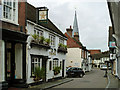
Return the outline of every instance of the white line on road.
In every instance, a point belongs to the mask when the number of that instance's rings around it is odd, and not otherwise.
[[[108,84],[109,85],[107,85],[105,90],[107,90],[107,88],[108,88],[110,84],[110,79],[108,74],[108,82],[109,80]]]

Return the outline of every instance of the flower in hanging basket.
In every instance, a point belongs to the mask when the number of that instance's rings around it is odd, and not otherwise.
[[[42,44],[43,44],[45,40],[44,36],[40,36],[39,39],[39,43]]]

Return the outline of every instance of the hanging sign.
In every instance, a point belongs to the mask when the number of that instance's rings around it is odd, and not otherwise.
[[[46,7],[42,7],[38,8],[38,19],[39,21],[37,22],[42,23],[47,23],[48,17],[48,8]]]
[[[110,49],[111,48],[115,48],[116,46],[114,41],[110,41],[109,44]]]

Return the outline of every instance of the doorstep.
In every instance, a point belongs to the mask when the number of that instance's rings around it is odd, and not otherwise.
[[[57,81],[48,82],[38,85],[33,86],[29,86],[29,88],[34,88],[47,89],[60,85],[68,82],[73,81],[73,79],[69,78],[64,78],[66,79],[55,80]]]

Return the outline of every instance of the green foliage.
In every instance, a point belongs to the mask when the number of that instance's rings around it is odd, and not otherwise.
[[[65,45],[61,43],[59,43],[59,47],[61,47],[65,49],[67,49],[67,45]]]
[[[45,40],[44,36],[40,36],[39,39],[41,44],[42,43],[43,44]]]
[[[67,45],[62,46],[66,49],[67,49]]]
[[[63,44],[61,43],[59,43],[59,47],[63,47]]]
[[[53,70],[55,75],[59,74],[61,69],[61,67],[55,67]]]
[[[37,34],[33,34],[32,37],[35,39],[33,40],[37,40],[39,36]]]
[[[51,39],[47,38],[46,37],[45,42],[49,45],[51,41],[49,40]]]
[[[44,79],[45,75],[45,68],[41,68],[40,70],[40,67],[35,67],[34,76],[35,74],[35,80],[37,81],[41,79]]]

